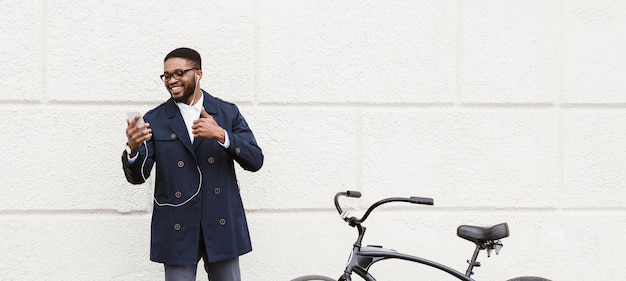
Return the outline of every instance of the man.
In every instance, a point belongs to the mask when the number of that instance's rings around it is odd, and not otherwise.
[[[151,233],[150,260],[164,264],[166,281],[195,280],[197,264],[202,257],[210,281],[240,281],[239,256],[252,250],[246,219],[234,167],[234,160],[246,171],[258,171],[263,164],[264,156],[251,130],[236,105],[217,99],[199,88],[202,75],[201,57],[196,51],[188,48],[180,48],[172,51],[164,58],[164,71],[161,77],[171,96],[167,101],[146,113],[143,118],[145,123],[138,125],[139,116],[126,120],[127,149],[123,152],[122,162],[126,178],[132,184],[144,184],[156,162],[156,175]]]

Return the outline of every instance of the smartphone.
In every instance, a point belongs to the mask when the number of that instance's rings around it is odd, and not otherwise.
[[[127,112],[127,116],[130,121],[132,122],[133,119],[137,116],[141,116],[141,113],[137,111],[133,111],[131,112]],[[144,121],[142,117],[140,117],[137,122],[136,121],[135,127],[137,127],[140,125],[144,124]]]

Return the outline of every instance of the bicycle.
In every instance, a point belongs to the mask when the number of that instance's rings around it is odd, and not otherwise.
[[[342,275],[337,279],[319,275],[308,275],[295,278],[290,281],[351,281],[353,273],[367,281],[377,281],[369,271],[370,267],[380,261],[391,259],[397,259],[422,264],[445,272],[461,280],[468,281],[476,281],[472,277],[474,267],[479,267],[481,263],[476,261],[481,250],[486,250],[489,258],[494,250],[498,254],[503,245],[500,240],[509,236],[509,230],[507,222],[487,227],[483,227],[467,225],[462,225],[457,228],[457,236],[472,242],[476,245],[474,252],[468,263],[468,269],[463,273],[445,265],[420,257],[402,253],[379,246],[362,246],[362,242],[366,229],[362,224],[374,209],[384,204],[394,202],[405,202],[424,205],[434,205],[434,199],[422,197],[393,197],[380,200],[370,206],[361,218],[350,217],[348,212],[343,211],[339,203],[339,198],[343,196],[354,198],[360,198],[362,193],[355,191],[338,192],[334,198],[334,204],[342,219],[352,227],[356,227],[358,234],[356,241],[353,246],[348,262]],[[551,281],[541,277],[525,276],[511,279],[507,281]]]

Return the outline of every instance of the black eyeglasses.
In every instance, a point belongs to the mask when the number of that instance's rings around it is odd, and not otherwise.
[[[167,73],[160,75],[160,78],[165,82],[169,81],[172,77],[178,80],[187,72],[191,70],[198,70],[198,68],[189,68],[191,69],[181,70],[175,70],[174,73],[171,74]]]

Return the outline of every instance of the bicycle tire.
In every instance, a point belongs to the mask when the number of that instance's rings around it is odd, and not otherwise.
[[[337,279],[333,279],[325,276],[317,275],[308,275],[299,277],[296,278],[289,281],[337,281]]]
[[[528,276],[525,276],[521,277],[517,277],[512,279],[506,280],[509,281],[552,281],[549,279],[544,278],[540,277]]]

